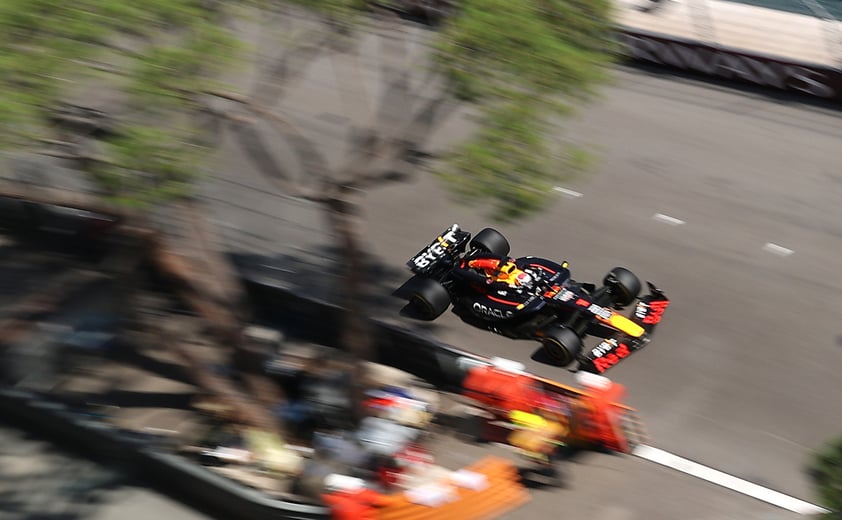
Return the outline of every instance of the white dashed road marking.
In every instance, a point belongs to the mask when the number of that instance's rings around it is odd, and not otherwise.
[[[555,186],[554,190],[569,198],[579,198],[583,196],[582,193],[571,190],[559,186]]]
[[[762,249],[767,252],[781,256],[788,256],[794,253],[794,251],[790,249],[784,247],[773,243],[766,243]]]
[[[675,226],[685,224],[685,221],[660,213],[656,213],[656,214],[652,216],[653,219],[667,224]]]
[[[645,445],[639,445],[631,452],[636,456],[648,460],[730,489],[787,510],[803,515],[829,513],[827,509],[764,487],[675,455],[657,448]]]

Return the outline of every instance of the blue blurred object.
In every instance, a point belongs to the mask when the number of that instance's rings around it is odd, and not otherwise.
[[[79,320],[71,324],[72,329],[59,336],[58,341],[63,347],[90,353],[106,353],[116,340],[121,320],[117,314],[109,313],[92,312],[82,316]]]

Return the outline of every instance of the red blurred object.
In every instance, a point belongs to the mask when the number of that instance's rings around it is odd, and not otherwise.
[[[434,457],[429,451],[422,446],[417,444],[413,444],[408,446],[399,452],[386,464],[380,467],[377,472],[381,484],[388,489],[401,483],[403,477],[407,472],[434,464]]]
[[[358,490],[336,491],[323,495],[323,499],[331,511],[331,517],[335,520],[377,520],[378,516],[378,507],[384,505],[384,496],[370,489],[363,488]]]
[[[624,387],[598,375],[595,383],[587,386],[586,390],[581,390],[535,376],[525,372],[508,370],[494,365],[471,367],[463,383],[463,394],[483,405],[484,409],[495,417],[492,421],[508,421],[512,411],[521,411],[530,413],[559,410],[569,408],[571,427],[569,442],[594,445],[607,449],[625,453],[630,451],[630,446],[621,426],[622,415],[632,410],[620,401],[626,395]]]

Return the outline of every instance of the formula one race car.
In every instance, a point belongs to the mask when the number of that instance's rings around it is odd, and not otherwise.
[[[577,370],[601,373],[646,345],[669,303],[669,299],[652,282],[647,282],[650,293],[638,299],[642,286],[636,275],[622,267],[615,267],[606,274],[601,286],[572,280],[567,261],[560,263],[532,256],[509,258],[510,245],[503,235],[491,228],[484,229],[471,239],[471,233],[454,224],[406,263],[415,275],[395,291],[394,295],[409,301],[401,312],[412,318],[429,321],[435,320],[453,304],[453,312],[468,324],[514,339],[533,339],[541,342],[544,352],[558,364],[564,366],[578,361]],[[588,336],[603,338],[599,345],[584,350],[583,339]],[[634,310],[628,318],[619,312],[637,300]]]

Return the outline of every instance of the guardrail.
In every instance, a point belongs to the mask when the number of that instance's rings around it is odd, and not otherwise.
[[[471,361],[482,362],[487,359],[476,354],[442,343],[429,334],[385,322],[375,321],[376,347],[377,362],[398,368],[415,375],[440,388],[451,390],[459,389]],[[244,271],[243,277],[248,291],[257,308],[266,310],[262,318],[282,326],[288,335],[328,346],[338,347],[340,309],[337,305],[291,291],[275,279],[250,275],[247,267],[241,267]]]

